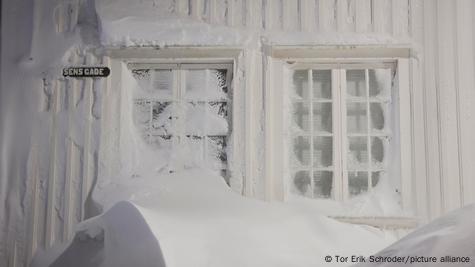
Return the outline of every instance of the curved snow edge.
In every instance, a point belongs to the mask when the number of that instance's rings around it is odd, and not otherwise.
[[[74,237],[68,246],[61,253],[49,266],[54,267],[68,266],[69,267],[80,267],[84,266],[93,267],[114,267],[118,266],[151,267],[166,267],[165,261],[158,240],[152,232],[140,210],[137,206],[128,201],[122,201],[117,203],[111,208],[103,214],[83,222],[79,224]]]

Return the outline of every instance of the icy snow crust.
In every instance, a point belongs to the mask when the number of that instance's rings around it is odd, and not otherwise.
[[[378,253],[375,256],[391,257],[398,256],[432,257],[437,257],[437,263],[414,262],[411,266],[430,266],[434,265],[441,266],[475,266],[475,205],[470,205],[452,212],[414,231],[392,245]],[[445,256],[460,257],[469,257],[471,262],[440,262],[440,258]],[[400,263],[367,263],[355,265],[355,267],[379,266],[389,267],[403,265]]]

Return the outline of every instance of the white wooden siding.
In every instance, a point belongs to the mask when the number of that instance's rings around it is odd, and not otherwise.
[[[246,30],[253,34],[272,32],[350,33],[393,37],[396,43],[410,45],[413,50],[409,71],[410,83],[410,123],[412,144],[413,209],[422,220],[428,220],[458,207],[475,201],[475,122],[475,4],[470,0],[299,0],[294,1],[280,0],[170,0],[170,12],[199,21]],[[101,109],[101,89],[103,85],[99,80],[87,79],[69,82],[61,79],[46,81],[38,86],[41,102],[38,114],[49,124],[33,131],[33,145],[29,155],[27,190],[33,194],[22,202],[25,206],[27,216],[10,220],[9,228],[15,228],[15,233],[7,236],[9,266],[26,266],[37,248],[45,248],[71,237],[71,231],[77,222],[86,217],[85,202],[98,172],[98,152],[101,120],[117,119],[111,114],[104,114],[104,119],[93,112]],[[248,119],[262,116],[262,98],[273,93],[266,86],[264,76],[269,74],[268,61],[261,51],[244,49],[243,85],[253,93],[245,95],[247,111],[245,115],[246,137],[254,142],[262,142],[264,137],[259,121]],[[263,198],[274,193],[266,192],[263,187],[265,171],[259,162],[264,162],[266,153],[251,147],[246,152],[246,174],[256,179],[244,182],[243,191],[246,195]],[[74,12],[58,12],[55,18],[56,28],[59,34],[67,34],[75,27],[79,2],[72,1],[68,7]],[[81,55],[72,60],[72,64],[94,64],[102,61],[89,55]],[[57,110],[68,110],[66,118],[59,116]],[[113,129],[101,129],[108,134],[113,134]],[[102,138],[103,144],[114,141]],[[76,126],[76,122],[84,123],[82,127]],[[66,128],[70,130],[63,132],[58,130]]]

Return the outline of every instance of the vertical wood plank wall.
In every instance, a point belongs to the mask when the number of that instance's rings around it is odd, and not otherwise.
[[[255,32],[305,32],[309,34],[332,33],[348,33],[392,37],[397,43],[412,45],[413,53],[410,63],[412,150],[413,159],[412,168],[414,195],[414,208],[417,215],[426,220],[436,217],[450,210],[475,201],[475,75],[475,5],[472,0],[294,0],[168,0],[171,12],[206,23],[251,30]],[[27,233],[9,238],[8,252],[11,257],[10,266],[26,266],[37,248],[44,248],[70,238],[75,224],[85,217],[84,202],[97,171],[98,138],[99,134],[101,84],[92,79],[76,80],[59,80],[43,81],[39,86],[41,97],[39,112],[49,126],[39,128],[33,135],[34,145],[30,154],[27,188],[32,192],[26,204],[27,219],[19,221],[18,232]],[[57,20],[58,34],[74,28],[77,12],[64,12],[63,18]],[[246,51],[246,66],[262,66],[266,61],[254,51]],[[101,59],[88,55],[79,55],[70,62],[75,65],[100,63]],[[258,194],[252,183],[247,182],[245,191]],[[262,91],[261,84],[246,84]],[[256,154],[248,157],[254,161],[260,157]],[[257,113],[261,109],[253,104]],[[245,118],[253,116],[249,111]],[[58,113],[60,109],[68,112]],[[78,7],[69,7],[76,11]],[[59,129],[70,129],[65,132]]]

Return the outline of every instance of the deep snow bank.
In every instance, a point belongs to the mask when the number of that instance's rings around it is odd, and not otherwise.
[[[374,228],[344,224],[314,213],[297,209],[284,203],[269,203],[242,197],[232,192],[220,177],[204,170],[189,170],[181,173],[166,175],[155,175],[115,180],[109,184],[98,187],[97,200],[110,208],[105,214],[80,224],[75,238],[67,249],[56,260],[52,266],[73,266],[68,262],[80,262],[86,252],[95,262],[89,266],[160,266],[160,256],[162,252],[166,266],[221,266],[260,266],[318,266],[325,264],[323,256],[336,254],[347,255],[369,255],[395,240]],[[87,242],[96,245],[88,246],[80,241],[85,235],[90,237]],[[128,198],[135,206],[127,202],[117,202]],[[102,230],[104,238],[101,242]],[[363,239],[365,244],[361,246]]]
[[[93,218],[84,222],[79,226],[73,239],[67,247],[62,252],[50,251],[46,254],[39,255],[31,266],[72,267],[126,266],[143,267],[164,267],[165,265],[158,242],[138,209],[132,203],[123,201],[116,204],[109,210],[101,216]]]
[[[400,257],[418,257],[412,258],[413,262],[411,266],[430,266],[434,265],[443,266],[475,266],[475,205],[471,205],[466,207],[452,212],[418,229],[374,256],[391,257],[397,256]],[[368,263],[355,265],[359,267],[374,266],[400,266],[402,263],[396,263],[389,262],[385,263]],[[469,262],[456,262],[456,259],[450,258],[451,262],[447,262],[447,256],[452,257],[469,258]],[[427,263],[428,257],[436,257],[436,262]],[[441,263],[441,257],[446,261]]]

